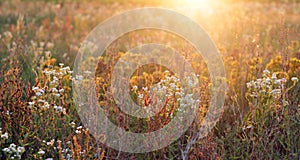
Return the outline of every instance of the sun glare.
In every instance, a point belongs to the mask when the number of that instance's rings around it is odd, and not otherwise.
[[[207,5],[209,1],[207,0],[186,0],[183,2],[187,4],[185,5],[196,6],[203,5]]]
[[[180,0],[176,0],[174,1],[170,1],[174,6],[175,4],[175,8],[182,12],[182,13],[186,15],[194,18],[201,15],[202,16],[208,16],[212,14],[213,12],[213,2],[216,2],[216,0],[184,0],[178,1]]]

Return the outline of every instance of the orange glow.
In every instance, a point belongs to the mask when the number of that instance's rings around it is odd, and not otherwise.
[[[192,17],[194,18],[200,15],[208,16],[212,14],[213,12],[213,4],[217,1],[215,0],[186,0],[182,1],[176,0],[174,1],[169,1],[177,10],[190,17]]]

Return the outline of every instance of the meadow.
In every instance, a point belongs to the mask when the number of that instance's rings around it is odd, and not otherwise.
[[[127,1],[95,0],[74,1],[68,0],[46,0],[40,1],[18,0],[0,0],[0,137],[0,159],[151,159],[300,159],[300,1],[271,1],[246,1],[205,1],[196,5],[179,1],[149,1],[131,0]],[[81,75],[73,75],[73,65],[83,40],[99,23],[112,16],[128,10],[143,7],[157,7],[170,8],[191,18],[202,26],[208,33],[220,52],[225,66],[227,87],[223,111],[217,123],[206,137],[198,139],[197,134],[209,107],[211,81],[207,65],[194,46],[180,36],[164,31],[152,29],[138,30],[124,35],[109,45],[105,50],[105,54],[97,59],[86,59],[86,65],[97,63],[95,78],[97,100],[111,122],[124,130],[139,133],[151,132],[160,129],[169,123],[175,114],[180,114],[179,104],[193,102],[185,98],[184,103],[177,75],[164,66],[155,64],[148,64],[138,68],[130,78],[130,95],[134,102],[147,107],[151,99],[149,88],[156,86],[158,91],[164,88],[168,95],[161,110],[152,118],[139,118],[130,116],[123,112],[114,101],[110,90],[112,73],[118,60],[132,48],[140,44],[151,43],[167,44],[175,49],[191,64],[198,78],[200,91],[197,118],[183,135],[167,147],[147,153],[133,153],[121,152],[105,145],[97,140],[82,122],[85,117],[79,117],[74,100],[73,84],[82,79]],[[129,53],[130,57],[138,61],[143,58]],[[161,57],[167,61],[170,57]],[[81,85],[87,85],[83,79]]]

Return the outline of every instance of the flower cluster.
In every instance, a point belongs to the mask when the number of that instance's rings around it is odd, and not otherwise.
[[[66,109],[60,104],[59,105],[59,100],[63,95],[65,93],[65,89],[64,88],[61,84],[63,79],[73,80],[71,74],[73,73],[68,66],[64,67],[64,64],[60,63],[60,68],[58,69],[52,69],[46,68],[42,73],[46,76],[48,81],[47,85],[42,87],[38,86],[31,87],[33,92],[34,90],[35,96],[32,97],[32,101],[28,102],[28,106],[29,108],[38,109],[47,109],[52,108],[57,112],[61,113],[65,113]]]
[[[289,103],[285,100],[285,94],[289,88],[287,88],[287,84],[288,80],[285,78],[278,78],[278,76],[276,73],[272,73],[268,70],[264,70],[263,73],[263,77],[255,80],[249,81],[251,82],[246,83],[246,85],[248,89],[249,96],[253,98],[263,99],[266,98],[270,98],[275,100],[279,100],[281,97],[283,100],[283,104],[286,105]],[[297,81],[298,83],[298,78],[296,77],[292,77],[291,80],[295,84]]]
[[[4,148],[3,147],[2,151],[7,154],[7,156],[11,159],[21,159],[22,152],[23,153],[25,152],[25,148],[21,146],[18,146],[13,143],[12,143],[8,146],[10,147]]]
[[[193,88],[197,87],[197,76],[195,75],[187,76],[182,80],[173,75],[171,75],[169,71],[165,71],[165,75],[163,79],[161,80],[156,84],[148,88],[149,87],[143,87],[140,91],[137,85],[132,87],[132,91],[136,92],[139,95],[137,96],[139,101],[143,102],[143,105],[146,105],[147,100],[144,100],[148,98],[158,97],[158,101],[162,104],[168,99],[170,100],[172,99],[176,102],[178,102],[178,106],[175,111],[176,112],[178,111],[183,112],[185,111],[181,109],[187,107],[195,108],[197,106],[196,105],[201,101],[193,97],[193,91],[189,91],[185,89],[188,88]],[[168,103],[167,108],[168,106],[173,104],[169,104]],[[173,116],[173,113],[170,115]]]
[[[184,93],[183,94],[183,90],[180,86],[180,79],[176,77],[173,75],[167,75],[170,73],[167,71],[164,73],[168,74],[164,77],[164,79],[159,82],[153,87],[153,91],[154,91],[161,97],[163,96],[164,92],[166,97],[171,97],[175,95],[176,99],[177,98],[181,97]]]
[[[8,133],[6,131],[3,135],[2,132],[2,128],[0,128],[1,141],[2,139],[7,140],[8,138]]]
[[[270,71],[266,70],[264,70],[264,73],[262,78],[259,78],[255,80],[249,81],[251,82],[246,83],[248,89],[251,90],[251,95],[249,96],[255,97],[259,96],[261,94],[267,94],[276,97],[278,97],[282,95],[282,91],[285,87],[285,85],[287,81],[285,78],[277,78],[277,77],[276,73],[270,74]]]
[[[78,126],[75,131],[76,134],[80,134],[83,130],[84,132],[84,128],[82,126]]]

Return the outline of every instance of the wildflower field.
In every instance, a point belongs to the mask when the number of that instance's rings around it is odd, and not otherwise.
[[[101,159],[254,159],[300,159],[300,1],[296,0],[182,0],[143,1],[139,0],[98,0],[42,0],[38,1],[22,0],[0,0],[0,155],[0,159]],[[89,57],[78,67],[85,72],[76,75],[74,63],[85,39],[96,26],[111,17],[133,9],[146,7],[159,7],[173,10],[191,19],[203,27],[212,40],[221,55],[226,75],[226,87],[222,90],[225,94],[221,112],[215,123],[209,124],[205,118],[211,110],[212,87],[214,85],[208,65],[193,44],[176,34],[162,30],[148,28],[127,33],[118,38],[105,48],[104,54],[96,58]],[[112,124],[125,131],[138,134],[154,132],[163,128],[175,119],[183,123],[185,108],[197,109],[195,118],[187,127],[184,133],[167,146],[148,152],[133,153],[121,151],[104,143],[117,131],[107,128],[107,135],[95,135],[93,125],[87,125],[82,121],[88,121],[94,115],[83,112],[90,109],[96,113],[101,109]],[[161,55],[160,51],[156,56],[161,60],[181,70],[185,76],[181,76],[164,65],[154,63],[156,58],[152,56],[153,62],[136,67],[126,83],[118,73],[132,71],[127,62],[137,64],[146,61],[143,55],[132,53],[132,47],[151,43],[157,43],[170,46],[180,54],[178,57],[168,54]],[[157,105],[161,107],[150,117],[135,117],[124,112],[120,106],[134,103],[147,109]],[[99,106],[89,105],[89,109],[81,108],[78,99],[88,97],[93,93],[97,96],[87,99],[91,101],[96,100]],[[129,95],[131,102],[124,102],[113,96],[118,93]],[[207,130],[207,135],[201,137],[201,125],[213,126]],[[176,132],[177,128],[171,128],[161,139],[168,140],[170,134]],[[96,127],[103,117],[97,117],[91,121]],[[86,90],[90,84],[86,77],[93,77],[94,86]],[[89,68],[89,64],[96,64],[95,75]],[[195,73],[186,76],[185,73],[190,66]],[[142,140],[143,145],[160,145]],[[177,62],[183,58],[191,65]],[[111,89],[115,80],[118,84],[115,90]],[[127,86],[125,90],[118,86]],[[196,31],[189,30],[190,35]],[[114,27],[124,27],[120,24]],[[186,92],[183,88],[190,88]]]

